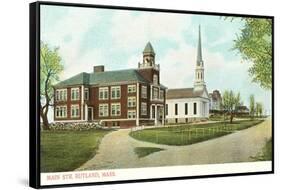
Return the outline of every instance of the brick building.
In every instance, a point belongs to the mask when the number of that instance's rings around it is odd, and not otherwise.
[[[160,82],[160,68],[158,64],[155,64],[155,53],[151,44],[148,42],[143,52],[143,62],[139,63],[137,69],[131,69],[111,71],[105,71],[104,65],[94,66],[92,73],[82,72],[70,78],[60,82],[54,86],[55,95],[54,102],[54,122],[98,122],[105,126],[112,127],[119,127],[124,128],[142,125],[159,125],[164,124],[165,118],[165,108],[164,110],[166,89]]]

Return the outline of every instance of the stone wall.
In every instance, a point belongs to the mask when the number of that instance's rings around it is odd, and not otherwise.
[[[97,123],[76,123],[72,122],[68,123],[60,123],[56,122],[58,123],[51,123],[50,126],[50,130],[70,130],[75,131],[90,130],[94,129],[105,128]]]

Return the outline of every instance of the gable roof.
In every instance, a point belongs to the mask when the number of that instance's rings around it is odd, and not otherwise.
[[[166,98],[168,99],[172,99],[189,98],[202,97],[204,91],[194,91],[194,89],[192,88],[181,88],[177,89],[168,89],[167,92]]]
[[[126,82],[135,82],[150,83],[149,81],[142,77],[140,73],[135,69],[129,69],[125,70],[109,71],[104,72],[90,73],[83,72],[76,75],[70,78],[60,82],[53,86],[56,87],[62,87],[78,85],[101,85],[114,84],[118,84]]]

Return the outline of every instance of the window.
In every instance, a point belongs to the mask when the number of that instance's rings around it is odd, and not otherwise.
[[[166,115],[168,115],[168,105],[167,103],[165,107],[166,111],[165,109]]]
[[[157,88],[153,88],[153,99],[158,99],[159,97],[159,89]]]
[[[108,87],[103,87],[99,88],[99,99],[101,100],[108,99]]]
[[[128,110],[128,117],[129,119],[134,118],[136,118],[136,111],[134,110]]]
[[[79,117],[79,105],[71,105],[71,117]]]
[[[121,114],[121,108],[120,103],[113,103],[115,104],[111,104],[111,116],[120,116]]]
[[[85,100],[89,100],[89,88],[85,88],[84,94]]]
[[[60,89],[56,90],[56,101],[66,101],[67,99],[67,89]]]
[[[188,115],[188,103],[185,103],[185,115]]]
[[[135,107],[136,105],[136,97],[128,97],[128,107]]]
[[[178,115],[178,104],[175,104],[175,115]]]
[[[111,87],[111,99],[119,99],[121,94],[120,86],[115,86]]]
[[[193,114],[196,115],[197,113],[197,103],[194,103],[193,106]]]
[[[114,121],[116,122],[112,122],[112,126],[115,127],[119,127],[120,126],[120,122],[118,121]]]
[[[164,90],[160,90],[160,95],[159,99],[163,100],[164,98]]]
[[[99,116],[102,117],[108,116],[108,104],[100,104],[99,107]]]
[[[79,88],[72,88],[71,91],[71,100],[79,100],[80,96],[79,98]]]
[[[153,83],[154,85],[158,85],[158,75],[154,74],[153,77]]]
[[[132,93],[136,92],[136,85],[128,85],[128,93]]]
[[[56,118],[65,118],[67,115],[67,106],[57,106],[56,109]]]
[[[141,115],[147,115],[147,103],[143,102],[141,104]]]
[[[141,97],[143,98],[147,98],[147,86],[142,86],[141,93]]]

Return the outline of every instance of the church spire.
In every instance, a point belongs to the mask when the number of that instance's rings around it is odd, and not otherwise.
[[[204,74],[204,68],[202,56],[201,38],[201,29],[199,24],[198,46],[197,48],[197,56],[195,72],[195,78],[194,87],[194,91],[201,91],[205,89]]]
[[[201,41],[201,28],[199,24],[199,32],[198,37],[199,35],[198,40],[198,46],[197,49],[198,47],[197,52],[197,66],[203,66],[202,52]]]

